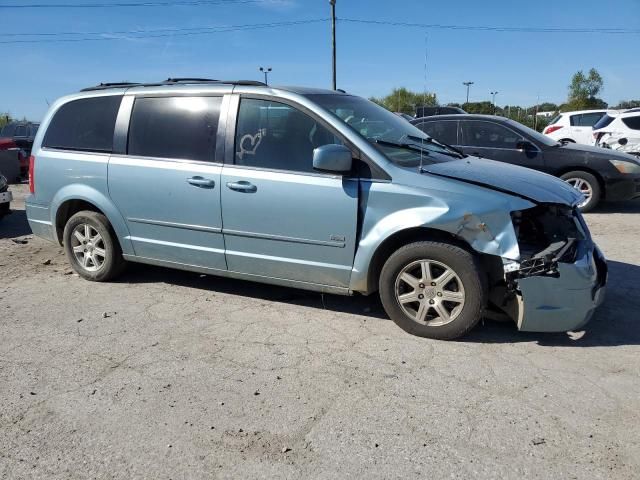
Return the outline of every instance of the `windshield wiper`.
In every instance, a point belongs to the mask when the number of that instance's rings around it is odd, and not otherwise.
[[[419,152],[429,156],[430,151],[426,148],[420,146],[420,145],[412,143],[397,142],[379,139],[375,139],[374,142],[381,145],[397,147]]]
[[[456,158],[464,158],[468,156],[460,150],[447,144],[445,144],[430,137],[424,138],[411,135],[406,135],[406,139],[407,138],[414,141],[414,142],[427,143],[435,145],[450,151],[451,152],[437,152]]]

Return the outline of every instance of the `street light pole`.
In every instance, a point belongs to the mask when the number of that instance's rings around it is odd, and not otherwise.
[[[464,84],[466,87],[466,104],[470,103],[469,102],[469,93],[470,85],[473,85],[474,83],[475,82],[468,81],[467,82],[463,82],[463,86]]]
[[[264,83],[268,85],[268,72],[269,74],[272,70],[272,67],[259,67],[259,71],[264,73]]]
[[[496,108],[495,99],[496,95],[500,92],[497,91],[493,91],[489,93],[492,95],[493,112],[494,116],[496,112]]]
[[[336,0],[329,0],[331,7],[332,29],[332,89],[335,90],[337,89],[336,71],[336,19],[335,10]]]

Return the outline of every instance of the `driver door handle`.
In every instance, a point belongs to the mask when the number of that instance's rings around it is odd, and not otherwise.
[[[249,182],[245,181],[239,181],[237,182],[227,182],[226,184],[229,189],[236,191],[243,192],[252,193],[257,191],[257,187]]]

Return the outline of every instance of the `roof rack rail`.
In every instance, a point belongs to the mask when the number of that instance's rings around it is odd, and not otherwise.
[[[88,91],[105,89],[123,87],[129,87],[134,86],[141,85],[141,83],[133,82],[108,82],[106,83],[101,83],[98,85],[82,89],[81,91]]]
[[[220,80],[196,78],[169,78],[166,80],[161,82],[147,83],[125,82],[99,83],[99,85],[82,89],[82,92],[108,89],[113,88],[146,87],[162,86],[182,84],[214,84],[248,86],[267,86],[267,84],[263,82],[251,80]]]
[[[213,82],[218,82],[220,81],[215,79],[201,78],[193,78],[187,77],[183,78],[180,77],[176,78],[169,78],[162,83],[190,83]]]
[[[182,83],[193,84],[206,83],[227,84],[249,86],[268,86],[263,82],[251,80],[222,80],[199,78],[169,78],[162,83],[167,84]]]

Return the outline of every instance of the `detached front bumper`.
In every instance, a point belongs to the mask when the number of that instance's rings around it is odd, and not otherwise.
[[[558,263],[556,276],[533,276],[518,279],[516,283],[515,302],[511,310],[519,330],[533,332],[564,332],[578,329],[588,322],[604,299],[608,272],[606,261],[602,253],[591,241],[579,244],[575,263]]]

